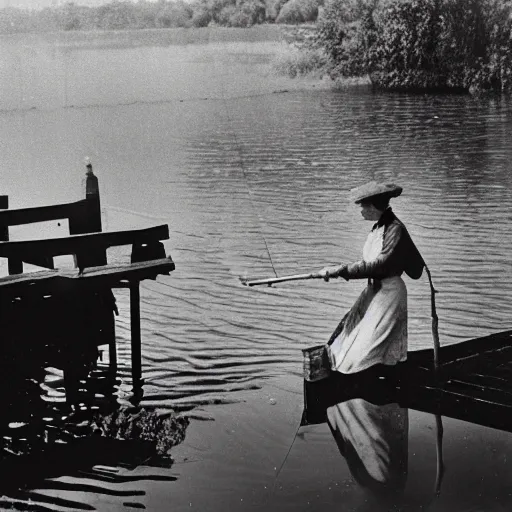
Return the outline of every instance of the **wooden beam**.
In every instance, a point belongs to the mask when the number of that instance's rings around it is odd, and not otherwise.
[[[154,227],[137,230],[95,233],[58,238],[8,242],[0,242],[0,257],[29,258],[35,256],[53,256],[83,253],[91,251],[105,250],[113,246],[150,243],[156,241],[169,239],[169,232],[167,224]]]
[[[167,273],[175,270],[175,265],[170,257],[154,260],[132,263],[119,263],[87,268],[81,273],[76,269],[59,271],[59,275],[82,281],[85,280],[108,278],[115,278],[116,280],[131,279],[143,280],[150,278],[145,276]]]
[[[0,278],[0,299],[5,300],[11,300],[15,297],[30,295],[50,295],[64,293],[81,289],[91,289],[129,287],[129,281],[137,280],[154,279],[159,275],[166,275],[175,269],[175,265],[171,258],[162,259],[136,263],[118,264],[113,264],[85,269],[83,273],[76,269],[47,270],[8,276]]]
[[[21,225],[39,222],[43,222],[61,219],[68,219],[73,216],[79,214],[86,206],[86,200],[81,200],[77,202],[54,205],[10,210],[0,211],[0,225],[7,226]]]

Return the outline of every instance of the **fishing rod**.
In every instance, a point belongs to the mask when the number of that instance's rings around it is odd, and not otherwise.
[[[272,278],[259,279],[249,280],[251,279],[241,277],[239,278],[243,285],[248,286],[265,285],[272,286],[272,284],[284,282],[289,281],[304,280],[313,279],[325,279],[324,275],[318,272],[317,273],[301,274]]]

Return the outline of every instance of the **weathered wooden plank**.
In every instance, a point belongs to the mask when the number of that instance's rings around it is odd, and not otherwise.
[[[477,373],[489,375],[505,374],[507,369],[503,366],[502,370],[498,371],[498,367],[502,366],[504,362],[512,360],[512,347],[507,346],[495,350],[481,353],[468,358],[456,361],[452,364],[446,365],[445,369],[450,372],[456,374],[462,374]],[[512,373],[509,369],[508,374]]]
[[[6,210],[0,211],[0,225],[7,226],[21,225],[40,222],[63,219],[67,219],[81,211],[86,207],[86,200],[80,200],[75,202],[46,206]]]
[[[509,404],[512,408],[512,392],[500,387],[480,384],[470,381],[464,377],[456,377],[448,380],[443,386],[443,390],[460,393],[472,399],[480,399],[494,402],[502,404]]]
[[[40,256],[54,256],[80,253],[95,250],[104,250],[114,246],[148,243],[169,238],[169,232],[167,224],[144,229],[112,232],[107,232],[77,235],[72,235],[68,237],[8,242],[0,242],[0,257],[28,258],[36,254]]]
[[[8,276],[0,278],[0,299],[9,300],[17,296],[50,295],[91,288],[96,289],[104,287],[125,287],[127,282],[134,280],[154,279],[159,275],[166,275],[175,269],[175,265],[170,257],[160,259],[135,263],[113,264],[85,269],[81,274],[78,269],[47,270]]]
[[[495,400],[476,397],[455,391],[431,386],[413,386],[400,389],[393,400],[399,402],[401,406],[407,407],[426,412],[464,420],[490,427],[508,430],[512,428],[512,407],[508,404],[503,404]]]
[[[59,271],[59,275],[61,276],[80,281],[107,278],[114,278],[118,280],[132,279],[141,280],[149,278],[144,276],[155,275],[163,273],[168,273],[175,269],[175,265],[170,257],[134,263],[120,263],[86,268],[80,273],[78,269],[68,269]]]
[[[495,374],[489,375],[490,374],[474,373],[469,373],[467,374],[463,374],[459,376],[455,376],[455,378],[463,380],[469,383],[482,386],[491,389],[493,388],[506,390],[512,392],[512,381],[505,376],[499,376]]]
[[[33,283],[38,281],[47,280],[51,278],[58,277],[58,270],[54,269],[52,270],[45,270],[32,272],[21,274],[10,275],[0,278],[0,293],[2,289],[17,285],[25,286],[29,286]]]
[[[512,330],[495,333],[485,336],[442,347],[442,360],[445,365],[455,364],[467,359],[471,359],[476,357],[480,357],[482,353],[495,351],[508,346],[512,346]]]

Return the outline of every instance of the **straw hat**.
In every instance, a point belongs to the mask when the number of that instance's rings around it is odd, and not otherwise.
[[[391,198],[401,195],[403,188],[393,183],[379,183],[375,181],[372,181],[350,190],[350,196],[356,204],[374,197],[379,196]]]

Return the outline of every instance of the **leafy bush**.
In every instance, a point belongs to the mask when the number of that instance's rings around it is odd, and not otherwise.
[[[375,29],[372,24],[372,15],[378,0],[328,0],[324,6],[321,16],[318,21],[318,33],[315,44],[325,49],[330,58],[330,73],[333,78],[340,76],[360,76],[368,73],[369,63],[369,52]]]
[[[185,2],[167,2],[166,3],[160,2],[161,6],[156,15],[154,24],[156,28],[186,27],[190,25],[193,14],[193,10]]]
[[[266,12],[266,21],[274,22],[278,16],[282,7],[285,5],[288,0],[265,0]]]
[[[122,2],[116,1],[114,2],[100,6],[97,11],[97,25],[99,29],[114,30],[126,29],[134,25],[136,21],[133,12],[132,5],[128,2]]]
[[[316,0],[289,0],[281,9],[276,19],[276,23],[291,24],[296,24],[316,21],[318,14],[318,10],[320,3]]]
[[[224,10],[234,8],[236,4],[236,0],[207,0],[202,4],[206,7],[210,13],[213,22],[221,25],[221,15]],[[226,24],[229,20],[229,18],[226,18]]]
[[[231,22],[230,21],[233,16],[238,12],[236,7],[233,3],[233,5],[226,5],[220,12],[217,16],[216,22],[220,25],[223,26],[230,26]]]
[[[511,86],[512,1],[508,0],[328,0],[318,24],[318,36],[315,43],[324,49],[329,56],[331,76],[361,76],[369,73],[374,83],[382,87],[392,89],[441,89],[480,90],[484,89],[509,90]]]
[[[207,27],[212,20],[212,16],[209,10],[204,6],[202,6],[196,9],[195,8],[192,16],[191,23],[193,27]]]
[[[237,8],[231,16],[229,20],[229,25],[235,27],[247,27],[265,22],[266,12],[265,4],[258,0],[246,0],[246,1],[237,5]]]

